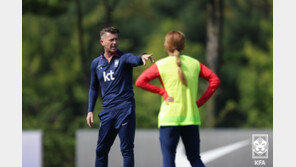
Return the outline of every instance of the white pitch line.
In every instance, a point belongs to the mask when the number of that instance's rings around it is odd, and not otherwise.
[[[177,146],[175,161],[176,167],[191,167],[190,163],[187,158],[186,156],[185,149],[183,143],[183,141],[182,143],[180,139],[179,142]]]
[[[251,142],[248,140],[244,140],[235,143],[220,147],[204,152],[200,154],[201,156],[201,158],[204,164],[208,163],[218,158],[230,153],[243,147],[249,144]],[[185,154],[185,149],[182,142],[180,141],[177,147],[175,163],[176,163],[176,167],[189,167],[191,166]]]
[[[211,150],[201,153],[201,158],[202,160],[205,164],[214,160],[225,155],[230,153],[243,147],[249,144],[251,142],[248,140],[243,140],[245,141],[236,142],[236,143],[225,146],[224,146]]]

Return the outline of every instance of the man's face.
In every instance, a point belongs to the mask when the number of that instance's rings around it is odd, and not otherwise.
[[[112,34],[107,32],[107,33],[104,34],[101,38],[100,42],[101,44],[104,48],[105,52],[114,53],[117,51],[118,43],[119,42],[118,39],[118,34]]]

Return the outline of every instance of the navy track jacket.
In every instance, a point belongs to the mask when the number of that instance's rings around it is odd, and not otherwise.
[[[130,101],[134,100],[134,95],[132,85],[133,67],[138,66],[143,64],[141,56],[136,56],[130,53],[124,53],[118,50],[117,49],[117,54],[114,55],[109,63],[104,56],[104,52],[101,53],[101,55],[93,60],[91,66],[91,79],[90,84],[89,95],[88,112],[93,112],[98,95],[99,87],[101,87],[101,93],[102,97],[103,109],[107,109],[115,107],[126,101]]]

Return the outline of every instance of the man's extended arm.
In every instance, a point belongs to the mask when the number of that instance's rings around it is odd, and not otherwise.
[[[136,56],[132,54],[129,53],[125,56],[127,56],[126,60],[125,60],[127,64],[129,64],[133,67],[141,65],[145,64],[143,65],[145,65],[147,60],[150,59],[152,62],[153,58],[152,60],[152,54],[145,54],[138,56]]]

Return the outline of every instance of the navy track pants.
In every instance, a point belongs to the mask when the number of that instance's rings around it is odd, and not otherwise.
[[[96,152],[96,156],[95,167],[107,167],[108,165],[108,154],[113,143],[118,133],[120,140],[120,145],[121,151],[123,158],[123,166],[126,167],[134,167],[134,149],[135,127],[135,114],[134,107],[131,108],[133,110],[130,115],[129,115],[123,120],[118,123],[118,119],[110,118],[101,118],[105,116],[100,117],[101,121],[101,123],[99,131]]]
[[[196,125],[192,125],[190,126],[163,126],[159,129],[160,135],[159,140],[160,138],[161,149],[163,157],[163,167],[175,167],[175,161],[176,149],[180,136],[182,139],[186,152],[187,159],[188,159],[192,167],[204,167],[204,165],[200,158],[200,144],[199,131],[199,127]]]

